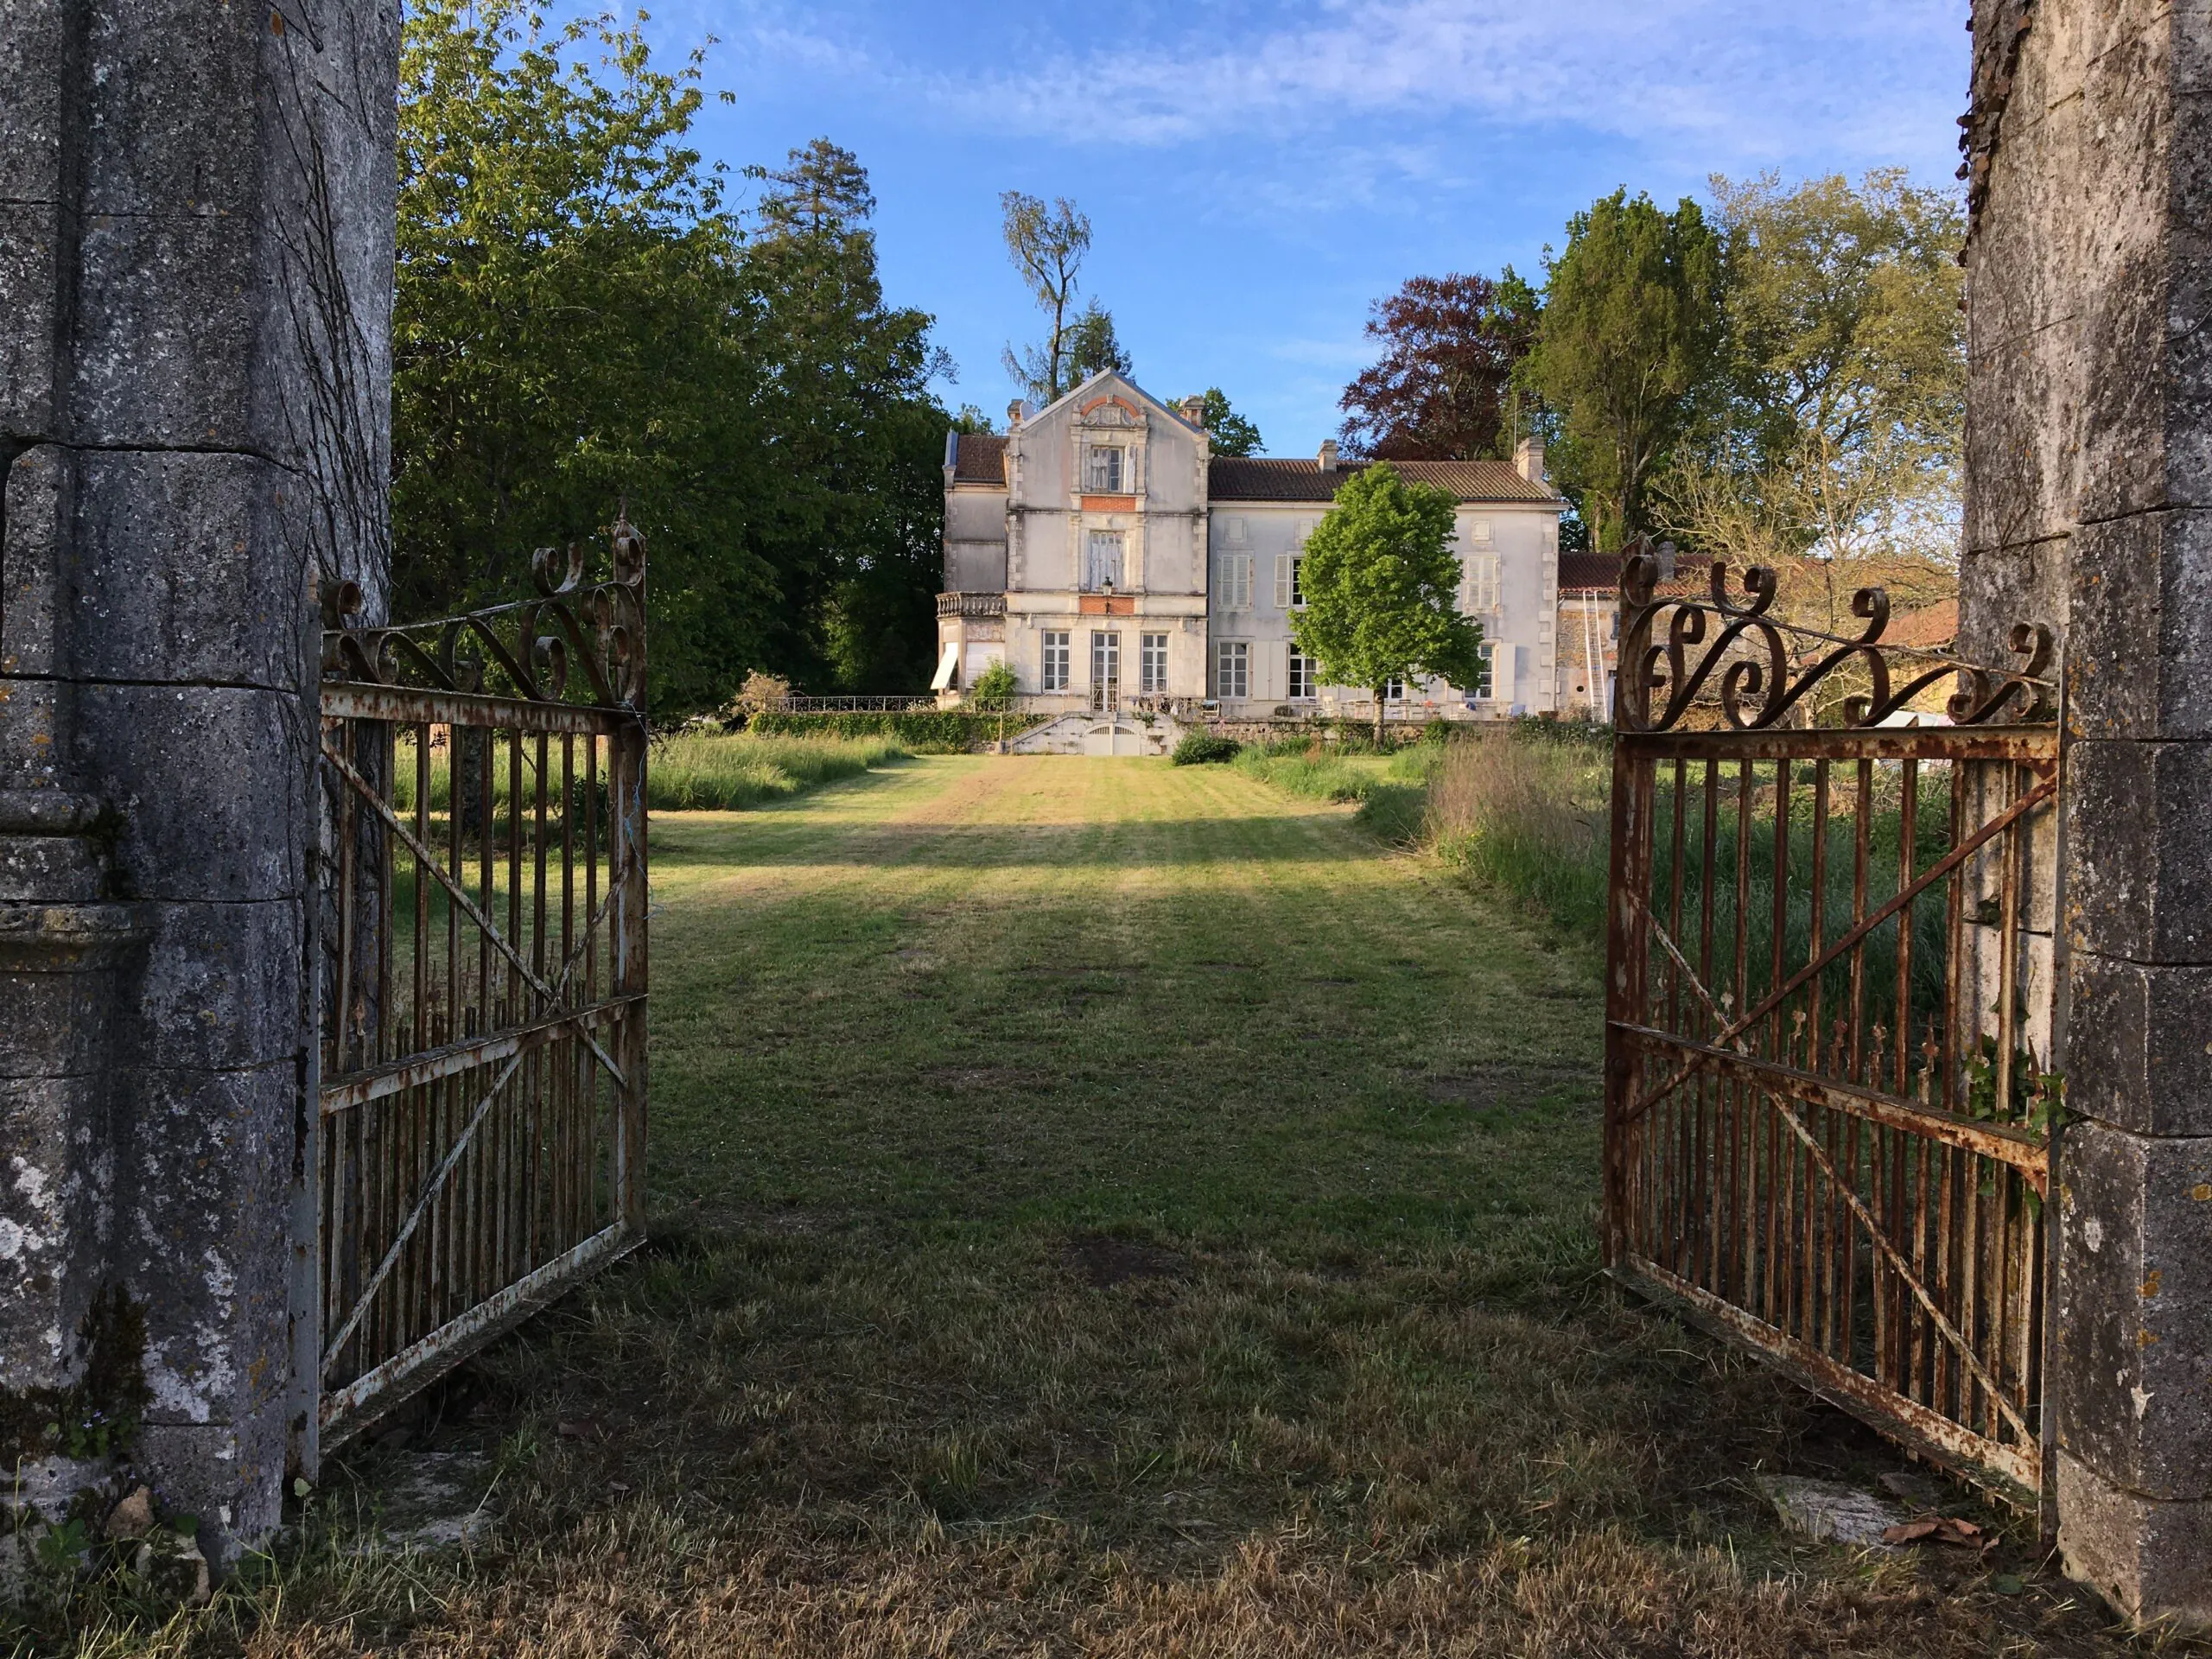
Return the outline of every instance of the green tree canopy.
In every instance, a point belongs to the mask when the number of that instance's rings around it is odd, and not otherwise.
[[[944,412],[931,396],[927,316],[885,305],[877,278],[867,178],[854,156],[822,140],[755,178],[764,186],[750,231],[688,137],[702,99],[698,53],[671,73],[655,67],[641,34],[600,17],[552,29],[519,0],[421,0],[407,8],[401,76],[394,404],[394,615],[417,619],[525,593],[531,550],[591,535],[622,501],[649,539],[655,704],[678,710],[719,706],[757,668],[816,687],[895,691],[926,683],[939,525]]]
[[[1771,175],[1738,183],[1716,176],[1712,186],[1730,251],[1727,416],[1707,438],[1683,445],[1656,486],[1655,511],[1670,531],[1703,551],[1777,569],[1781,614],[1827,632],[1857,626],[1847,611],[1853,589],[1878,583],[1903,604],[1927,603],[1953,590],[1966,375],[1959,264],[1964,216],[1951,190],[1914,188],[1902,170],[1879,170],[1855,185],[1840,175],[1783,186]]]
[[[1454,531],[1455,499],[1442,489],[1404,480],[1389,462],[1378,462],[1357,473],[1337,492],[1336,505],[1309,536],[1298,579],[1305,606],[1291,616],[1292,634],[1301,650],[1318,658],[1325,678],[1334,683],[1374,689],[1379,737],[1388,683],[1403,677],[1433,675],[1461,686],[1475,684],[1481,672],[1482,626],[1455,608],[1462,568],[1449,545]]]
[[[1071,387],[1096,373],[1110,369],[1127,377],[1132,371],[1131,359],[1118,339],[1112,316],[1094,296],[1067,330],[1067,386]]]
[[[1575,493],[1601,547],[1614,548],[1651,524],[1649,492],[1678,445],[1698,430],[1723,388],[1727,263],[1721,238],[1695,202],[1684,198],[1671,214],[1620,189],[1570,220],[1566,249],[1548,263],[1542,321],[1522,378],[1556,416],[1560,441],[1554,467]]]
[[[1224,390],[1212,386],[1202,395],[1201,423],[1210,435],[1212,454],[1241,458],[1263,454],[1264,445],[1257,425],[1234,410]]]

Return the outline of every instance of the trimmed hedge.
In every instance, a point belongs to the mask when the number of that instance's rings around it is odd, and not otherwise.
[[[928,710],[906,713],[807,713],[766,712],[752,716],[746,730],[760,736],[833,736],[845,738],[888,738],[916,753],[966,753],[1000,737],[1001,716],[962,710]],[[1011,738],[1039,722],[1039,715],[1009,715],[1003,718],[1004,732]]]
[[[1172,755],[1172,765],[1179,766],[1224,763],[1234,760],[1243,747],[1235,739],[1199,731],[1191,731],[1181,738]]]

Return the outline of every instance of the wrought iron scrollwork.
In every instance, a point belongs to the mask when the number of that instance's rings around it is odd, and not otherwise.
[[[1878,727],[1947,677],[1958,681],[1945,709],[1954,725],[2046,722],[2056,718],[2056,685],[2049,677],[2054,652],[2051,630],[2041,623],[2020,623],[2012,630],[2010,646],[2024,661],[2016,668],[1990,668],[1925,649],[1884,641],[1891,611],[1886,591],[1877,586],[1856,590],[1851,613],[1865,625],[1854,638],[1794,626],[1770,614],[1779,587],[1772,568],[1753,565],[1743,571],[1741,594],[1732,594],[1728,564],[1714,560],[1705,601],[1658,594],[1662,565],[1640,538],[1624,562],[1618,719],[1624,729],[1658,731],[1671,729],[1700,702],[1717,707],[1730,728],[1749,731],[1774,727],[1831,677],[1855,674],[1861,683],[1837,704],[1845,728]],[[1717,675],[1717,697],[1706,695]]]
[[[495,693],[535,702],[577,702],[643,714],[645,707],[645,542],[624,515],[608,532],[613,566],[606,580],[590,582],[583,545],[537,549],[531,563],[534,597],[423,623],[347,626],[362,608],[364,597],[356,583],[342,582],[326,591],[322,664],[324,680],[419,688],[460,693]]]

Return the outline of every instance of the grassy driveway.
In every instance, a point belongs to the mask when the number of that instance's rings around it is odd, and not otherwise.
[[[1289,797],[1233,771],[1125,760],[956,759],[918,761],[764,812],[664,816],[655,823],[653,1246],[480,1361],[446,1402],[434,1439],[500,1447],[502,1527],[472,1556],[305,1573],[249,1642],[257,1651],[728,1655],[1959,1654],[2110,1651],[2052,1580],[2000,1597],[1987,1564],[1859,1560],[1782,1541],[1749,1484],[1758,1466],[1816,1471],[1885,1455],[1793,1391],[1612,1294],[1596,1274],[1598,973],[1424,861],[1383,847],[1338,808]]]

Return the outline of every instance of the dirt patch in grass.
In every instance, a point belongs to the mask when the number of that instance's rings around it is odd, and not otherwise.
[[[1063,1266],[1071,1274],[1096,1288],[1108,1288],[1135,1281],[1180,1278],[1188,1268],[1188,1258],[1181,1253],[1134,1240],[1096,1234],[1073,1237],[1063,1247],[1060,1256]]]

